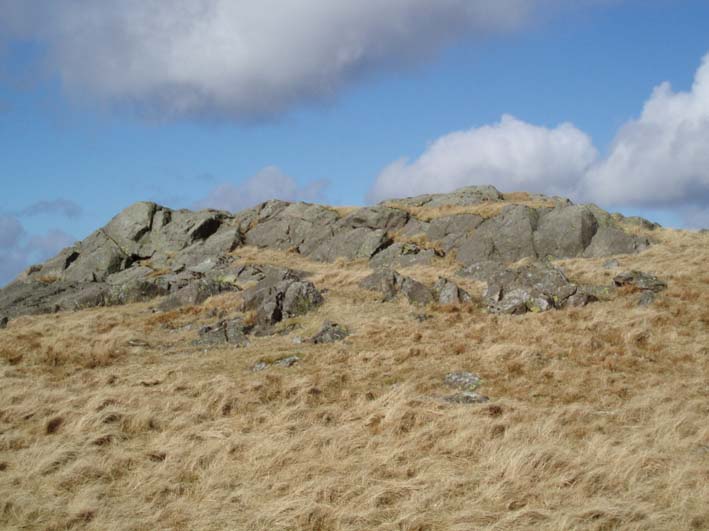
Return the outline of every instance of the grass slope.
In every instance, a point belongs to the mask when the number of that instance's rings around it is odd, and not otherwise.
[[[10,529],[188,529],[460,531],[475,529],[709,529],[709,235],[663,230],[652,233],[659,243],[638,256],[619,257],[623,268],[654,272],[670,284],[652,307],[637,307],[637,294],[622,291],[615,300],[583,308],[514,317],[486,315],[479,306],[415,308],[404,301],[382,303],[356,285],[367,272],[366,264],[316,264],[288,254],[241,249],[235,253],[244,261],[277,263],[310,271],[317,287],[328,289],[324,307],[294,322],[300,327],[288,335],[253,339],[249,347],[203,349],[190,345],[198,327],[236,312],[239,294],[218,296],[201,305],[160,315],[144,304],[16,319],[0,335],[0,527]],[[471,370],[485,379],[479,391],[492,399],[487,405],[467,406],[444,403],[443,375],[454,370]],[[345,342],[333,345],[295,344],[293,338],[313,335],[326,318],[343,323],[354,332]],[[561,263],[573,280],[608,283],[615,272],[601,268],[602,260],[568,260]],[[296,354],[302,359],[298,365],[251,372],[253,364]],[[432,283],[442,271],[417,267],[405,273]],[[427,321],[413,319],[424,310],[432,316]],[[482,286],[462,282],[474,294]]]

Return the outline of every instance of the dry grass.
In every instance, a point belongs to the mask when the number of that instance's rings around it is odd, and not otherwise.
[[[391,203],[384,203],[384,205],[403,210],[423,221],[430,221],[438,218],[460,214],[476,214],[486,219],[491,218],[499,214],[502,209],[512,204],[525,205],[531,208],[551,208],[555,206],[555,201],[551,198],[543,198],[535,197],[525,193],[512,193],[504,195],[504,201],[484,202],[474,205],[465,206],[445,205],[433,207],[425,206],[420,207],[403,205],[395,202]]]
[[[309,271],[315,284],[328,290],[324,307],[291,323],[298,327],[289,335],[255,338],[247,349],[192,347],[197,327],[236,312],[239,294],[216,296],[202,306],[159,314],[147,304],[17,319],[0,336],[0,526],[4,529],[184,529],[347,530],[594,529],[709,529],[709,306],[709,236],[660,230],[657,245],[639,256],[619,257],[623,267],[653,271],[670,282],[653,307],[637,307],[635,293],[580,309],[514,317],[486,315],[477,306],[414,308],[402,301],[379,303],[375,294],[359,290],[356,282],[367,273],[364,264],[316,264],[291,254],[242,249],[235,253],[244,261],[280,263]],[[444,403],[443,375],[452,370],[470,370],[484,377],[480,391],[492,398],[489,404],[474,407]],[[345,342],[333,345],[294,344],[294,336],[309,337],[328,318],[346,324],[354,333]],[[602,260],[570,260],[562,263],[573,278],[606,283],[614,273],[601,268]],[[290,369],[275,367],[254,374],[254,363],[296,354],[302,361]],[[440,270],[418,268],[406,272],[422,280],[434,281]],[[432,317],[421,323],[413,315],[425,312]]]

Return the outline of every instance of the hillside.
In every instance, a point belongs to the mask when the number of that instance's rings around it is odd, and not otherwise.
[[[436,531],[482,529],[709,529],[709,271],[709,234],[665,229],[640,218],[628,218],[561,199],[474,186],[453,193],[397,200],[362,209],[270,201],[241,213],[173,210],[151,203],[134,204],[85,240],[29,270],[0,291],[0,317],[8,318],[0,336],[0,527],[10,529],[235,529]]]

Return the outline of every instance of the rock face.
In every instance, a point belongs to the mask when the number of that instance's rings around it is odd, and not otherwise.
[[[343,213],[322,205],[271,200],[236,214],[213,210],[198,211],[174,210],[147,201],[134,204],[115,216],[108,224],[43,264],[33,266],[0,292],[0,315],[12,316],[144,301],[165,295],[164,310],[199,303],[254,276],[253,280],[261,281],[268,271],[237,270],[231,253],[243,245],[294,252],[316,261],[363,260],[378,268],[432,265],[447,254],[465,266],[485,262],[505,263],[527,258],[593,257],[641,251],[649,244],[648,240],[623,231],[623,223],[651,230],[656,226],[644,220],[608,214],[594,205],[575,206],[565,199],[528,196],[527,204],[516,204],[491,186],[472,186],[447,194],[433,194],[392,201]],[[296,285],[282,293],[283,300],[274,304],[271,321],[277,311],[300,312],[300,306],[316,304],[312,290],[306,285]],[[389,282],[389,291],[402,292],[420,304],[439,299],[441,295],[404,278]],[[496,206],[488,217],[474,212],[455,211],[480,206]],[[422,209],[439,209],[433,218],[418,214]]]

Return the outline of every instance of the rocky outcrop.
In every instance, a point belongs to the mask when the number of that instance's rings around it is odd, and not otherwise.
[[[249,345],[247,335],[251,329],[245,325],[242,319],[238,318],[229,320],[221,321],[215,325],[211,326],[206,326],[199,330],[199,338],[193,342],[195,345],[208,346],[228,344],[237,347],[244,347]]]
[[[401,275],[396,271],[388,269],[379,269],[364,279],[359,283],[360,287],[369,290],[381,292],[384,301],[390,301],[400,294],[402,294],[413,304],[420,304],[424,305],[434,302],[434,297],[432,291],[423,284],[409,277]]]
[[[321,344],[332,343],[344,340],[345,338],[349,336],[349,332],[346,327],[331,321],[326,321],[320,330],[311,340],[312,343],[317,344]]]
[[[326,206],[271,200],[236,214],[212,210],[174,210],[149,202],[136,203],[118,214],[107,225],[44,263],[32,267],[0,292],[0,314],[9,316],[77,309],[101,305],[139,302],[166,295],[163,310],[202,302],[209,297],[247,282],[247,276],[260,283],[269,273],[250,270],[237,271],[232,253],[242,245],[293,252],[317,261],[354,260],[368,261],[375,268],[396,268],[420,265],[434,265],[447,254],[465,266],[476,266],[483,263],[510,263],[525,258],[593,257],[638,252],[649,245],[648,240],[622,230],[626,223],[651,231],[656,226],[645,220],[610,214],[593,205],[575,206],[565,199],[528,196],[525,204],[513,203],[492,186],[472,186],[447,194],[433,194],[398,200],[342,213]],[[421,304],[441,298],[436,292],[405,279],[395,289]],[[285,306],[298,305],[311,295],[300,293],[308,287],[293,287],[284,301]],[[474,212],[460,213],[456,210],[480,205],[494,205],[487,217]],[[421,209],[438,212],[435,217],[417,216]]]
[[[618,275],[612,279],[616,287],[629,287],[641,291],[661,292],[667,288],[667,283],[653,275],[639,271],[633,271],[625,272]]]
[[[520,314],[528,312],[543,312],[554,308],[558,309],[567,305],[582,306],[595,300],[594,296],[585,292],[575,284],[569,281],[561,270],[545,263],[537,262],[514,269],[503,268],[491,275],[487,282],[487,286],[484,296],[488,309],[492,313]]]
[[[293,271],[288,270],[281,274],[275,274],[266,278],[251,288],[243,292],[241,311],[255,311],[257,325],[263,327],[268,327],[277,323],[284,319],[302,315],[323,303],[322,295],[311,282],[301,280]]]
[[[457,284],[446,278],[440,277],[433,287],[433,292],[438,303],[443,305],[456,304],[461,304],[470,303],[472,299],[468,292],[460,288]]]

